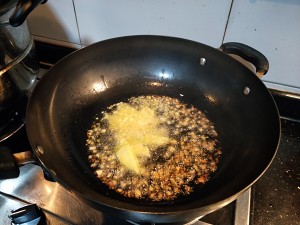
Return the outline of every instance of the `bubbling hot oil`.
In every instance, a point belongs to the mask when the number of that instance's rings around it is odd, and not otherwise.
[[[97,177],[110,188],[127,197],[142,198],[154,201],[172,200],[179,196],[191,193],[195,184],[205,184],[212,173],[217,169],[217,165],[221,151],[214,126],[201,111],[191,105],[184,104],[177,99],[164,96],[151,96],[132,97],[126,102],[121,102],[113,105],[101,113],[101,117],[96,118],[87,134],[88,158]]]

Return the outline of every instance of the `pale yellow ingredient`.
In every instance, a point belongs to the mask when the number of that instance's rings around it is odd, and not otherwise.
[[[146,157],[150,157],[150,150],[164,145],[169,142],[169,136],[167,128],[160,125],[161,121],[152,109],[146,106],[141,105],[140,109],[137,109],[131,106],[127,103],[119,103],[115,111],[110,114],[106,114],[105,117],[108,121],[110,129],[113,131],[117,143],[115,149],[116,154],[118,159],[126,168],[140,174],[144,169],[141,163],[142,159]]]

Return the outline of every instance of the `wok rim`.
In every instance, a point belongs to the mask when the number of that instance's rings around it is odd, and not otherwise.
[[[44,170],[50,173],[51,176],[61,185],[77,195],[81,198],[85,200],[90,203],[107,207],[123,211],[128,211],[136,213],[156,215],[161,215],[183,213],[188,213],[192,211],[202,209],[200,210],[205,211],[212,212],[233,201],[240,195],[252,186],[256,182],[260,179],[270,166],[275,158],[280,144],[281,136],[281,123],[278,108],[275,101],[273,97],[267,88],[259,78],[255,76],[259,82],[263,84],[265,89],[266,94],[271,98],[276,111],[276,128],[278,131],[276,139],[277,143],[271,159],[264,169],[259,173],[261,174],[249,184],[236,193],[232,195],[227,196],[223,196],[224,198],[217,202],[203,206],[195,207],[191,209],[184,209],[180,206],[172,206],[162,207],[159,205],[142,206],[143,209],[147,209],[147,211],[143,210],[138,210],[142,207],[131,204],[127,202],[121,202],[121,204],[106,204],[106,202],[100,202],[91,198],[91,196],[84,195],[76,190],[57,177],[52,171],[47,168],[47,162],[44,162],[34,149],[37,147],[32,144],[32,138],[28,137],[31,145],[33,149],[33,152],[38,159]],[[73,57],[78,51],[87,51],[100,43],[111,41],[117,41],[121,39],[128,38],[142,38],[146,37],[148,38],[155,37],[184,41],[193,42],[199,44],[198,42],[181,38],[175,37],[171,37],[152,35],[137,35],[133,36],[119,37],[98,42],[90,45],[82,49],[80,49],[63,58],[46,73],[50,75],[52,70],[57,67],[64,62],[65,58]],[[33,101],[31,97],[27,106],[26,115],[26,124],[31,105]],[[30,133],[30,125],[26,127],[27,132]],[[219,52],[225,57],[230,57],[220,51]],[[36,87],[32,93],[32,97],[35,93]],[[207,46],[217,51],[219,50],[209,46]],[[101,195],[105,199],[110,197],[105,196]],[[231,60],[240,63],[232,58]],[[251,71],[247,68],[251,73]]]

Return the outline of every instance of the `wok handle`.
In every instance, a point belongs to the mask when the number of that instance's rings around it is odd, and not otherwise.
[[[18,153],[13,154],[9,148],[4,146],[0,148],[0,180],[5,179],[17,178],[19,176],[20,172],[19,167],[28,164],[35,164],[40,166],[38,160],[36,159],[31,151],[26,151]],[[51,176],[46,170],[43,170],[45,179],[49,181],[55,181]]]
[[[0,179],[4,179],[15,178],[19,176],[20,171],[16,161],[14,158],[12,153],[10,149],[6,147],[1,147],[0,152]]]
[[[239,56],[249,62],[253,64],[256,68],[256,72],[259,77],[260,77],[268,72],[269,68],[269,64],[268,60],[262,53],[251,47],[247,45],[241,43],[233,42],[229,42],[227,43],[223,43],[220,47],[220,48],[224,53],[229,54],[234,54]]]

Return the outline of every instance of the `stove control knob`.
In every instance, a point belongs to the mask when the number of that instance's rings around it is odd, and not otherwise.
[[[44,223],[42,223],[44,216],[44,215],[41,209],[35,204],[30,204],[16,210],[12,211],[11,215],[9,215],[10,220],[11,218],[12,224],[32,225],[39,225]]]

